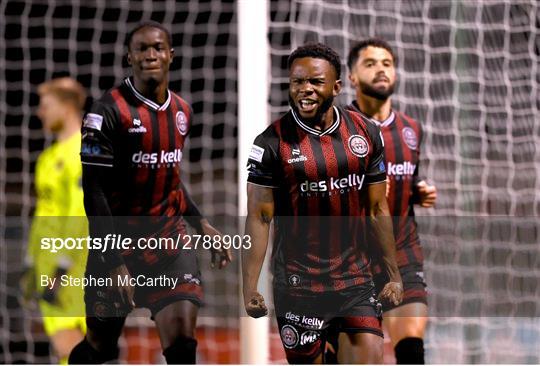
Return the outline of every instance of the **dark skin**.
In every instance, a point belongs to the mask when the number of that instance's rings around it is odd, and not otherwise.
[[[166,101],[167,95],[169,69],[173,59],[174,54],[174,50],[169,44],[168,37],[166,33],[160,29],[151,27],[143,27],[134,34],[128,47],[127,60],[132,69],[135,88],[143,95],[159,104],[163,104]]]
[[[132,68],[134,85],[141,94],[159,104],[163,104],[166,100],[168,95],[167,91],[169,79],[169,68],[173,58],[174,52],[169,43],[167,34],[161,29],[148,26],[140,29],[134,34],[128,47],[127,59]],[[198,307],[189,300],[180,300],[161,309],[155,316],[155,320],[163,350],[167,348],[179,337],[194,337]],[[103,331],[89,327],[86,338],[95,349],[102,351],[115,346],[117,343],[123,321],[118,321],[116,326]],[[116,306],[130,311],[135,307],[134,296],[135,290],[133,286],[117,284],[113,282],[113,286],[109,288],[109,292],[117,299]],[[218,250],[212,249],[212,267],[217,265],[220,269],[226,267],[232,259],[231,250]],[[200,235],[222,235],[205,218],[201,218],[195,227]],[[109,271],[109,277],[118,278],[117,276],[130,276],[129,270],[124,263]],[[102,217],[107,212],[99,212]]]
[[[308,122],[313,127],[323,131],[332,125],[334,118],[333,110],[331,101],[338,95],[341,90],[341,80],[338,80],[335,71],[329,62],[323,59],[311,58],[303,58],[295,59],[291,66],[289,77],[290,77],[289,99],[293,108],[303,120]]]
[[[248,214],[246,220],[246,234],[252,238],[251,250],[242,252],[243,295],[245,308],[248,315],[255,318],[267,315],[268,311],[264,298],[257,290],[258,281],[268,244],[270,224],[274,216],[274,189],[253,184],[247,184],[248,200]],[[324,130],[333,124],[333,102],[327,110],[321,110],[328,100],[338,95],[341,89],[341,81],[337,80],[335,70],[329,62],[323,59],[307,57],[294,60],[290,70],[290,98],[293,109],[305,121],[315,128]],[[383,262],[390,279],[381,293],[382,299],[396,303],[400,303],[402,299],[402,284],[395,258],[395,246],[390,215],[385,195],[386,182],[368,185],[365,191],[366,204],[372,223],[370,227],[373,232],[375,243],[382,254]],[[351,340],[346,345],[349,349],[344,351],[353,357],[352,362],[382,363],[382,338],[373,334],[365,333],[349,333],[345,335]],[[323,357],[319,356],[316,360],[306,360],[306,362],[320,363]]]

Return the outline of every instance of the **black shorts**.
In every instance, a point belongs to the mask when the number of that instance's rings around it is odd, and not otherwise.
[[[404,266],[399,268],[403,284],[404,292],[402,304],[397,305],[387,302],[383,302],[383,309],[385,312],[410,303],[423,303],[427,305],[427,297],[426,284],[424,280],[423,267],[421,264],[414,264],[412,265]],[[383,275],[376,275],[375,280],[378,294],[381,291],[385,283]]]
[[[351,333],[371,333],[383,337],[381,325],[382,308],[375,296],[374,287],[369,285],[351,290],[306,296],[293,296],[282,290],[274,288],[274,301],[280,337],[289,362],[296,363],[314,359],[322,352],[329,337],[333,337],[340,332]]]
[[[203,295],[197,258],[193,253],[189,253],[181,252],[172,262],[159,267],[150,267],[140,264],[135,265],[126,260],[126,264],[132,278],[139,282],[135,285],[134,301],[137,307],[150,309],[153,316],[166,306],[180,300],[189,300],[198,306],[202,304]],[[126,317],[130,311],[121,307],[117,298],[108,290],[107,286],[100,286],[90,285],[85,288],[85,300],[86,316],[101,319],[109,317]],[[100,270],[100,266],[95,256],[89,256],[86,274],[87,281],[92,277],[96,278],[109,279],[109,275]]]

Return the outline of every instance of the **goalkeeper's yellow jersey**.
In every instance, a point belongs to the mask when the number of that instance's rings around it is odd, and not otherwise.
[[[55,253],[41,249],[40,241],[42,237],[75,238],[88,236],[88,226],[83,203],[82,176],[82,168],[80,157],[81,135],[77,133],[65,140],[53,144],[42,152],[37,161],[35,175],[35,183],[37,195],[36,207],[29,239],[29,248],[28,253],[36,271],[37,290],[39,294],[43,290],[39,281],[41,275],[53,276],[59,267],[66,269],[70,275],[83,278],[87,255],[87,250],[67,249],[62,249]],[[61,297],[60,302],[65,303]]]

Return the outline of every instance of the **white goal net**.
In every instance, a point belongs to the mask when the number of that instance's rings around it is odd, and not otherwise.
[[[170,29],[176,53],[170,75],[170,89],[179,93],[194,108],[194,125],[184,153],[182,165],[187,187],[203,213],[229,229],[236,224],[237,206],[237,108],[236,85],[237,66],[236,43],[236,4],[232,1],[212,1],[180,2],[172,0],[154,1],[54,1],[12,1],[0,0],[0,136],[0,363],[48,363],[54,360],[50,354],[48,341],[42,330],[39,314],[21,310],[18,283],[34,204],[33,173],[37,156],[51,141],[42,134],[40,122],[35,115],[37,103],[37,85],[54,77],[69,75],[79,80],[94,99],[122,81],[130,72],[123,58],[126,52],[124,41],[129,30],[141,21],[155,20]],[[198,324],[199,361],[206,363],[238,363],[238,261],[224,272],[210,269],[208,252],[200,259],[207,306],[202,309]],[[152,322],[144,315],[129,317],[121,344],[121,362],[144,364],[163,361],[159,341]]]
[[[383,38],[393,46],[398,58],[398,85],[393,99],[394,107],[410,115],[421,123],[426,133],[422,153],[421,174],[438,187],[438,201],[435,209],[417,210],[421,238],[426,255],[425,270],[429,293],[430,323],[426,339],[427,363],[540,363],[540,307],[537,300],[540,295],[540,223],[540,141],[539,102],[540,10],[536,1],[428,1],[420,0],[398,1],[317,1],[287,1],[272,1],[270,31],[272,66],[270,102],[274,118],[288,109],[286,57],[295,48],[309,41],[326,43],[340,53],[345,71],[347,54],[354,43],[369,36]],[[344,71],[341,76],[345,86],[339,102],[349,104],[355,96]]]
[[[345,59],[353,42],[376,35],[389,41],[398,55],[398,82],[393,105],[422,123],[425,133],[420,173],[439,188],[436,209],[417,210],[421,239],[426,255],[425,270],[429,293],[430,321],[426,341],[428,363],[540,363],[540,183],[540,130],[539,109],[540,5],[534,0],[269,0],[269,107],[272,120],[287,110],[288,75],[285,60],[292,50],[308,41],[325,42],[342,55],[344,90],[337,102],[348,104],[355,95],[347,83]],[[177,1],[173,0],[86,1],[80,0],[0,0],[0,299],[0,363],[54,363],[38,314],[21,309],[18,283],[34,203],[33,174],[37,155],[52,142],[43,133],[35,112],[38,84],[54,77],[69,75],[80,80],[93,99],[120,82],[129,71],[123,59],[125,36],[131,27],[143,20],[157,20],[171,30],[176,57],[171,69],[170,87],[193,105],[195,125],[184,152],[183,169],[188,188],[203,212],[224,228],[235,228],[238,209],[238,130],[238,105],[249,101],[238,100],[237,2],[232,0]],[[224,272],[210,271],[206,256],[201,259],[207,305],[199,318],[199,361],[205,363],[240,363],[238,252],[235,264]],[[121,342],[121,361],[142,364],[163,362],[158,337],[146,315],[130,317]],[[270,335],[270,362],[285,362],[279,336],[274,330]]]

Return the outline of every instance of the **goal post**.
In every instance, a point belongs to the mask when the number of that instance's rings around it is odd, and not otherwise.
[[[247,171],[246,166],[250,150],[255,137],[265,129],[268,124],[268,86],[269,50],[267,38],[267,19],[268,5],[266,0],[239,0],[238,5],[238,62],[239,66],[238,81],[239,116],[238,135],[238,193],[239,201],[238,210],[240,221],[247,215],[247,197],[246,193]],[[250,364],[267,364],[269,359],[269,317],[254,319],[247,316],[243,306],[242,288],[240,285],[240,362]],[[270,295],[266,281],[268,269],[268,255],[261,271],[259,288],[263,296],[268,300]]]

